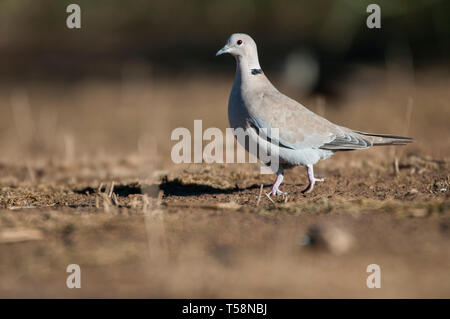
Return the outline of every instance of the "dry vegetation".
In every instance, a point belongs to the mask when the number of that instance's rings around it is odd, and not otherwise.
[[[132,73],[121,82],[89,82],[72,85],[49,85],[33,83],[21,86],[1,85],[0,90],[0,285],[0,297],[392,297],[450,297],[450,203],[449,199],[450,117],[450,78],[437,72],[418,75],[415,85],[400,85],[402,79],[357,78],[343,86],[344,99],[326,102],[314,97],[301,100],[313,110],[340,124],[366,131],[412,135],[417,142],[404,148],[383,148],[338,154],[317,166],[317,172],[328,179],[307,196],[300,193],[307,180],[302,167],[288,171],[283,189],[291,194],[271,202],[264,196],[274,176],[260,175],[257,165],[174,165],[170,159],[170,132],[178,126],[193,128],[193,119],[203,119],[203,127],[227,127],[226,105],[231,79],[191,79],[187,81],[147,79]],[[366,289],[366,266],[373,262],[382,267],[382,289]],[[66,265],[78,263],[82,270],[82,289],[66,289]]]

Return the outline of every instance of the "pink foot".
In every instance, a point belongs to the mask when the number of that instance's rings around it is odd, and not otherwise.
[[[317,182],[321,182],[325,181],[325,178],[318,178],[314,177],[313,165],[307,165],[308,173],[309,184],[306,189],[303,190],[302,193],[310,193],[314,188],[315,183]]]
[[[277,195],[285,195],[289,194],[287,192],[283,192],[277,187],[272,187],[271,191],[268,194],[268,196]]]
[[[268,196],[277,195],[286,195],[289,193],[283,192],[279,189],[279,187],[283,180],[283,175],[280,171],[279,173],[278,171],[276,179],[272,187],[271,191],[267,194]]]

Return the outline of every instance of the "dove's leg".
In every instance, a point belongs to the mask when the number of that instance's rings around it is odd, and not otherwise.
[[[282,192],[279,188],[279,187],[282,182],[284,177],[283,175],[283,171],[281,170],[280,169],[277,173],[277,176],[275,181],[270,192],[269,191],[268,196],[275,195],[283,195],[288,193]]]
[[[312,191],[314,187],[315,182],[322,182],[326,179],[322,178],[316,178],[314,175],[313,165],[307,165],[307,167],[309,183],[308,187],[301,192],[304,193],[308,193]]]

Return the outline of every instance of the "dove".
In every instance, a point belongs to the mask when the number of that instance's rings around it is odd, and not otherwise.
[[[236,33],[229,36],[224,47],[217,52],[216,56],[227,53],[232,55],[236,61],[236,72],[228,103],[228,116],[231,129],[243,129],[252,141],[258,145],[272,143],[277,152],[279,163],[275,181],[268,195],[279,195],[286,194],[279,189],[284,177],[284,170],[296,166],[306,166],[309,185],[301,192],[308,193],[314,189],[315,183],[324,181],[324,179],[315,177],[313,166],[318,162],[332,156],[335,152],[366,149],[372,146],[389,145],[402,145],[413,142],[412,138],[383,134],[371,134],[337,125],[314,113],[301,104],[278,91],[265,75],[259,63],[256,43],[248,34]],[[271,136],[272,129],[277,129],[277,136]],[[248,147],[249,143],[245,143],[244,147],[249,151]]]

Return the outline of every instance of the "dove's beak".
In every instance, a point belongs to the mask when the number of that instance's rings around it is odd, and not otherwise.
[[[230,48],[226,45],[216,53],[216,56],[222,55],[223,54],[228,53],[229,49]]]

